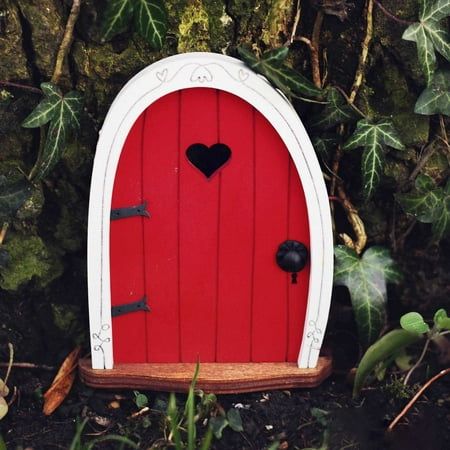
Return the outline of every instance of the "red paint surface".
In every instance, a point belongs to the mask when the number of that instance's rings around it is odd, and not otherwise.
[[[291,284],[291,277],[276,266],[275,255],[279,244],[288,239],[299,240],[309,246],[309,234],[305,199],[299,178],[285,145],[268,121],[250,105],[231,94],[206,88],[184,90],[163,97],[145,111],[130,132],[120,159],[113,191],[112,208],[134,205],[147,200],[151,218],[136,217],[112,221],[111,226],[111,284],[113,305],[136,301],[146,293],[151,312],[137,312],[113,318],[114,356],[116,362],[200,362],[296,361],[305,319],[310,264],[298,275],[298,285]],[[185,151],[191,144],[200,143],[210,146],[218,142],[228,145],[232,152],[231,159],[209,180],[186,159]]]

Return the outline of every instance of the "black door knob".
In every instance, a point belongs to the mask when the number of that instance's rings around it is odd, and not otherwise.
[[[304,268],[308,260],[308,250],[304,244],[298,241],[292,240],[286,240],[280,245],[276,254],[276,260],[279,267],[292,275],[292,283],[296,285],[298,272]]]

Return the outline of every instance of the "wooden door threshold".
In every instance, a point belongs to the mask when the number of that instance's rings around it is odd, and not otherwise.
[[[302,369],[297,367],[297,363],[202,363],[200,367],[197,388],[209,392],[224,394],[294,388],[308,388],[317,386],[332,373],[332,361],[330,356],[321,356],[316,368]],[[195,369],[195,363],[153,363],[131,364],[116,364],[114,369],[92,369],[90,359],[81,359],[79,363],[79,370],[82,381],[93,388],[122,388],[143,389],[174,392],[186,392],[189,388]]]

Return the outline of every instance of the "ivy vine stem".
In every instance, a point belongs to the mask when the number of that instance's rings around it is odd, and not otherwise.
[[[60,45],[56,59],[54,70],[51,80],[51,82],[57,84],[59,81],[62,74],[64,61],[67,54],[70,48],[73,38],[74,27],[80,12],[81,0],[74,0],[71,9],[64,33],[64,35]]]
[[[0,86],[15,88],[19,89],[24,90],[38,94],[42,94],[42,91],[38,88],[31,86],[25,85],[18,83],[8,81],[0,80]]]
[[[9,227],[9,223],[7,222],[4,222],[0,231],[0,245],[2,245],[7,233]]]
[[[374,2],[377,6],[383,13],[385,16],[389,18],[398,23],[405,25],[410,25],[415,22],[399,18],[393,14],[384,7],[380,1],[376,0],[374,0]]]

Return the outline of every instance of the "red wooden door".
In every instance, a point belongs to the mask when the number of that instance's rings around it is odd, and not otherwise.
[[[150,311],[137,311],[113,317],[113,338],[115,362],[226,362],[297,361],[306,310],[309,278],[309,263],[299,274],[297,284],[292,284],[290,275],[278,267],[275,257],[279,244],[288,239],[297,240],[309,247],[309,234],[306,205],[301,183],[288,151],[278,134],[266,119],[248,103],[229,93],[207,88],[195,88],[175,92],[160,99],[144,112],[130,131],[121,155],[115,179],[112,206],[113,210],[147,203],[150,217],[138,215],[111,221],[110,255],[112,308],[146,298]],[[231,151],[231,157],[209,178],[187,158],[186,150],[193,144],[204,144],[204,151],[218,143],[224,143]]]

